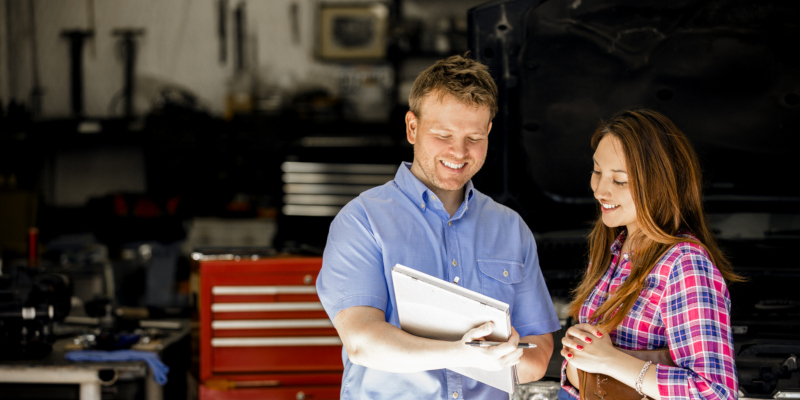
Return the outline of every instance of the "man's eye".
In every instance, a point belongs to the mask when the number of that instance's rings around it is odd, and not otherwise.
[[[483,138],[476,137],[474,138],[468,138],[468,140],[474,143],[480,142],[482,139]]]

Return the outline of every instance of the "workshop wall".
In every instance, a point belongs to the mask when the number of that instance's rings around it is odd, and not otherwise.
[[[39,226],[44,241],[69,233],[99,230],[93,222],[105,221],[102,213],[117,209],[104,207],[123,197],[132,204],[183,199],[181,212],[163,213],[171,218],[252,218],[264,209],[272,216],[281,198],[280,163],[285,160],[309,162],[333,162],[333,156],[359,163],[396,163],[412,158],[401,127],[408,92],[415,77],[437,59],[466,52],[466,10],[485,0],[360,0],[364,3],[383,2],[391,12],[390,33],[377,35],[387,46],[385,54],[358,60],[330,57],[324,62],[316,56],[319,14],[328,4],[353,5],[354,0],[146,0],[134,1],[58,0],[0,0],[0,134],[0,190],[23,190],[39,202],[39,212],[13,229],[18,249],[24,250],[26,227]],[[119,35],[114,33],[121,29],[142,31],[136,38],[134,120],[122,119],[125,62]],[[93,32],[81,50],[84,118],[74,118],[71,99],[70,42],[63,33],[77,30]],[[244,67],[237,67],[236,14],[244,9],[245,25]],[[251,202],[250,214],[239,211],[240,198]],[[224,15],[225,35],[220,34],[220,15]],[[116,243],[133,240],[115,237]],[[361,146],[376,146],[370,152]]]
[[[189,88],[212,113],[222,114],[226,97],[236,80],[233,11],[243,5],[246,16],[246,67],[249,74],[276,86],[296,86],[301,84],[334,85],[326,81],[330,67],[314,60],[314,25],[316,0],[227,1],[226,38],[221,38],[219,31],[220,2],[216,0],[188,1],[143,0],[134,2],[78,0],[49,1],[0,0],[2,23],[0,55],[4,61],[0,74],[0,95],[6,103],[10,99],[27,102],[34,82],[34,71],[38,70],[39,82],[44,91],[40,116],[48,119],[70,116],[69,41],[60,35],[66,30],[94,30],[94,35],[86,41],[83,53],[84,109],[87,116],[100,118],[121,115],[122,102],[116,99],[122,89],[124,63],[120,55],[119,37],[112,35],[115,29],[141,29],[145,32],[137,39],[135,107],[137,115],[146,112],[160,88],[167,85]],[[225,41],[226,59],[221,61],[220,50],[221,40]],[[36,62],[31,51],[33,41],[36,41]]]

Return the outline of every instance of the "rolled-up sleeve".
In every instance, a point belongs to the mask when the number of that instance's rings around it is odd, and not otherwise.
[[[332,321],[341,310],[355,306],[370,306],[386,312],[389,298],[380,248],[374,237],[368,220],[358,200],[354,200],[340,212],[331,224],[327,242],[323,256],[323,264],[316,283],[317,291],[323,306]]]
[[[657,366],[657,377],[659,390],[662,400],[683,399],[736,400],[738,391],[737,373],[734,361],[733,337],[730,328],[730,296],[723,278],[717,269],[700,249],[687,245],[674,263],[659,307],[665,327],[671,355],[678,367]]]

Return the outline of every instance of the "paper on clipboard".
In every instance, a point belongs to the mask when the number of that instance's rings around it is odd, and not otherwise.
[[[453,341],[461,339],[466,332],[488,321],[494,322],[494,330],[485,340],[507,341],[511,334],[511,324],[508,304],[396,263],[392,270],[392,275],[401,329],[413,335],[433,339]],[[497,371],[489,371],[477,368],[452,368],[456,372],[512,394],[517,383],[516,366]]]

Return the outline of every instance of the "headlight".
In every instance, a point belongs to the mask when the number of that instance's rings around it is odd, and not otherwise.
[[[800,391],[780,391],[775,394],[774,399],[791,400],[800,400]],[[739,395],[738,400],[764,400],[763,396],[759,398],[749,396],[743,391],[739,389]]]
[[[775,395],[775,399],[800,399],[800,392],[796,392],[780,391]]]
[[[520,385],[518,387],[512,398],[514,400],[558,400],[558,393],[561,388],[559,382],[545,381],[541,381],[539,382],[533,382]]]

